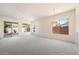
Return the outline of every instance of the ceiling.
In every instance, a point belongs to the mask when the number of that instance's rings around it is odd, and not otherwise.
[[[3,3],[5,4],[1,3],[0,6],[0,16],[7,16],[12,17],[25,18],[30,17],[35,19],[43,16],[49,16],[54,14],[53,8],[54,10],[55,8],[55,14],[56,14],[70,10],[75,8],[76,4],[72,4],[72,3],[69,4],[65,3],[61,4],[57,3],[22,3],[24,4],[20,3]]]

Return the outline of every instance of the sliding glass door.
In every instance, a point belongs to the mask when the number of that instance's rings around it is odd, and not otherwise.
[[[18,23],[12,22],[4,22],[4,37],[10,37],[14,35],[17,35],[18,33]]]

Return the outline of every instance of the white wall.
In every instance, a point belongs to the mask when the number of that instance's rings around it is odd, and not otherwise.
[[[14,22],[18,22],[19,21],[15,18],[7,17],[0,16],[0,38],[3,38],[4,36],[4,21]]]
[[[76,7],[76,31],[79,32],[79,3]]]
[[[26,20],[17,19],[17,18],[5,17],[6,16],[2,17],[4,16],[0,17],[0,38],[3,38],[4,36],[4,21],[13,22],[17,22],[18,24],[18,26],[19,30],[18,28],[19,34],[22,34],[22,23],[25,23],[28,24],[26,23],[30,24],[30,22]]]
[[[79,46],[79,4],[77,4],[76,9],[76,38]]]
[[[2,20],[0,18],[0,38],[3,38],[4,33],[3,32],[4,29],[3,26],[4,25]]]
[[[35,34],[43,37],[54,38],[60,40],[62,40],[70,42],[75,42],[75,10],[71,10],[71,11],[66,12],[56,15],[55,16],[55,20],[58,19],[65,18],[65,17],[69,18],[69,35],[55,34],[52,32],[51,22],[53,19],[54,21],[53,16],[45,17],[43,17],[39,19],[38,18],[36,22],[35,20],[36,28],[36,32],[32,34]]]

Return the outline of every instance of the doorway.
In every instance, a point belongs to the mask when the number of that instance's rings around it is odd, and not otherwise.
[[[30,32],[30,24],[27,24],[23,23],[22,26],[22,32]]]

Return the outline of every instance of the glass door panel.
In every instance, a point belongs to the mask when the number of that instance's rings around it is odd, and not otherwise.
[[[13,22],[4,22],[4,37],[10,37],[16,34],[18,34],[18,24]]]

